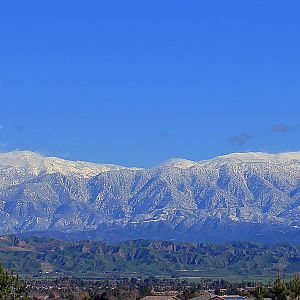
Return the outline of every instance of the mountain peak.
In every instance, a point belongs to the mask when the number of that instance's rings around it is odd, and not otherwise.
[[[30,231],[44,231],[73,232],[95,231],[99,238],[114,232],[118,238],[126,236],[141,238],[152,236],[168,238],[175,237],[188,240],[199,239],[218,239],[222,237],[241,239],[247,238],[255,240],[261,235],[262,240],[270,237],[270,233],[280,240],[299,240],[300,230],[299,198],[300,194],[300,152],[275,154],[257,153],[235,153],[200,162],[196,162],[179,158],[169,160],[155,168],[127,172],[128,168],[114,165],[103,165],[77,161],[70,161],[54,157],[49,157],[27,151],[16,151],[0,154],[0,233],[16,233]],[[62,176],[43,176],[58,173]]]
[[[225,155],[216,157],[215,159],[222,160],[236,160],[246,162],[250,162],[269,161],[269,162],[276,161],[285,161],[300,160],[300,152],[288,152],[273,154],[261,152],[243,152],[239,153],[232,153]]]
[[[161,167],[174,167],[182,169],[187,169],[196,165],[197,163],[193,161],[185,159],[179,158],[172,158],[174,159],[170,159],[163,163],[158,166]]]
[[[66,160],[61,158],[44,156],[41,154],[29,151],[11,151],[13,152],[0,153],[0,166],[11,167],[21,169],[26,172],[36,175],[43,173],[51,174],[55,173],[59,173],[65,175],[78,175],[87,178],[94,176],[100,173],[109,171],[114,170],[125,169],[125,167],[109,164],[99,164],[81,161],[76,161]]]

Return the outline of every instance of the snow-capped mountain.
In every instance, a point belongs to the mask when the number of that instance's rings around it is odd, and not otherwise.
[[[230,240],[287,241],[300,242],[300,152],[276,154],[254,153],[238,153],[217,157],[213,159],[197,162],[181,159],[172,159],[158,166],[148,169],[129,168],[113,165],[102,165],[85,162],[75,162],[52,157],[46,157],[26,150],[0,154],[0,234],[28,232],[38,234],[67,235],[72,238],[88,238],[112,240],[118,239],[147,238],[172,239],[191,241],[225,241]]]

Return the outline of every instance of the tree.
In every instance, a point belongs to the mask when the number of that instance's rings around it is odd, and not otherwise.
[[[294,300],[299,300],[300,298],[300,278],[299,274],[296,274],[290,281],[288,287],[290,291],[291,298]]]
[[[1,262],[0,264],[0,300],[11,300],[28,299],[26,295],[25,288],[25,286],[19,282],[19,277],[14,275],[13,271],[9,272],[2,267]]]
[[[273,288],[271,291],[272,295],[272,299],[277,300],[286,300],[289,292],[284,281],[282,281],[280,277],[280,273],[278,271],[274,287]]]
[[[264,292],[263,287],[259,284],[255,287],[254,294],[255,298],[258,300],[262,300],[264,297]]]

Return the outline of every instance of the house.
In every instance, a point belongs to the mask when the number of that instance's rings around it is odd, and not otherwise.
[[[142,300],[181,300],[175,296],[147,296],[141,299]]]
[[[202,292],[201,295],[198,296],[191,299],[189,300],[210,300],[216,296],[215,294],[208,292]]]
[[[244,296],[234,295],[225,295],[219,296],[221,295],[217,295],[212,298],[210,299],[213,300],[248,300],[248,298]]]

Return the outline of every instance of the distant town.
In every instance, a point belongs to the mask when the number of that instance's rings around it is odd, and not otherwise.
[[[59,299],[82,300],[245,300],[249,299],[266,300],[300,300],[300,277],[298,273],[289,279],[286,279],[278,272],[275,280],[266,282],[252,281],[231,282],[223,279],[185,278],[163,278],[151,277],[145,278],[139,277],[133,278],[111,279],[95,279],[70,278],[66,277],[60,278],[20,278],[17,276],[1,267],[0,272],[0,299],[31,299],[36,300]]]

